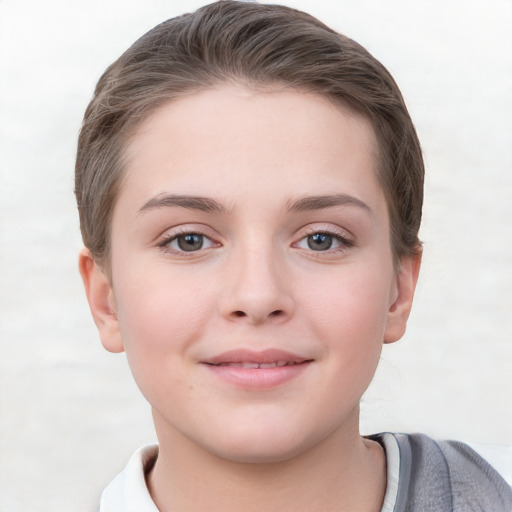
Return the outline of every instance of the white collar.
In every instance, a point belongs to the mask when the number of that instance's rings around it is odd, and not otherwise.
[[[115,477],[105,489],[101,496],[99,512],[159,512],[148,491],[145,478],[146,468],[153,464],[158,454],[158,445],[147,445],[140,448],[132,455],[123,471]],[[397,440],[390,434],[383,434],[382,439],[386,451],[387,467],[387,486],[382,512],[392,512],[395,504],[398,488],[399,462],[399,454]]]
[[[140,448],[132,455],[123,471],[116,476],[104,490],[101,497],[99,512],[159,512],[149,493],[145,479],[145,468],[158,456],[158,445],[147,445]]]
[[[381,435],[382,443],[386,454],[387,480],[386,491],[382,508],[380,512],[393,512],[397,499],[399,482],[400,460],[400,455],[398,443],[395,437],[389,433],[385,433]]]

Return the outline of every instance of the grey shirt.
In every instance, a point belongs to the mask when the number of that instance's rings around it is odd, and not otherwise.
[[[369,437],[381,443],[385,449],[388,462],[388,484],[383,511],[404,512],[512,512],[512,490],[499,473],[471,448],[465,444],[453,441],[436,441],[422,434],[379,434]]]
[[[510,487],[495,469],[467,445],[458,442],[446,441],[438,442],[424,435],[418,434],[411,435],[385,433],[369,437],[381,443],[386,452],[387,466],[387,487],[382,512],[512,512],[512,491]],[[158,445],[144,446],[132,456],[126,467],[107,487],[102,494],[99,512],[158,512],[146,486],[145,475],[158,456]]]

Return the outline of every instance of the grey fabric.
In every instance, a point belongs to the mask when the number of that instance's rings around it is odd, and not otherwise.
[[[383,510],[395,512],[512,512],[512,490],[502,477],[482,458],[468,446],[462,443],[450,441],[437,442],[427,436],[419,434],[410,435],[386,433],[368,437],[381,443],[388,452],[388,489],[386,494],[387,502]],[[131,458],[126,467],[109,485],[102,494],[100,512],[158,512],[151,498],[145,482],[145,473],[156,458],[158,449],[155,445],[140,448]]]
[[[400,457],[399,484],[396,503],[393,512],[512,512],[512,489],[494,469],[470,447],[460,442],[448,441],[438,442],[422,434],[392,434],[398,442]],[[370,437],[382,443],[382,434]]]

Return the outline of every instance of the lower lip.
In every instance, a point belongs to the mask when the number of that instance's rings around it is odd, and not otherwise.
[[[305,371],[312,362],[308,361],[303,363],[287,366],[268,368],[256,368],[252,369],[232,366],[221,366],[206,364],[205,366],[213,373],[220,378],[230,383],[246,389],[270,389],[281,385],[297,377]]]

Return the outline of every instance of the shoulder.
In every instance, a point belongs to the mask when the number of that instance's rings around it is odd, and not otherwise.
[[[102,493],[100,503],[99,512],[159,512],[152,500],[146,485],[145,477],[146,473],[150,470],[158,454],[158,445],[148,445],[142,447],[135,452],[129,460],[123,471],[116,476],[109,484]]]
[[[457,441],[436,441],[424,434],[393,434],[398,444],[400,455],[400,487],[404,496],[411,505],[410,510],[435,511],[450,510],[463,512],[477,510],[489,512],[512,512],[512,490],[502,477],[490,464],[468,445]]]

